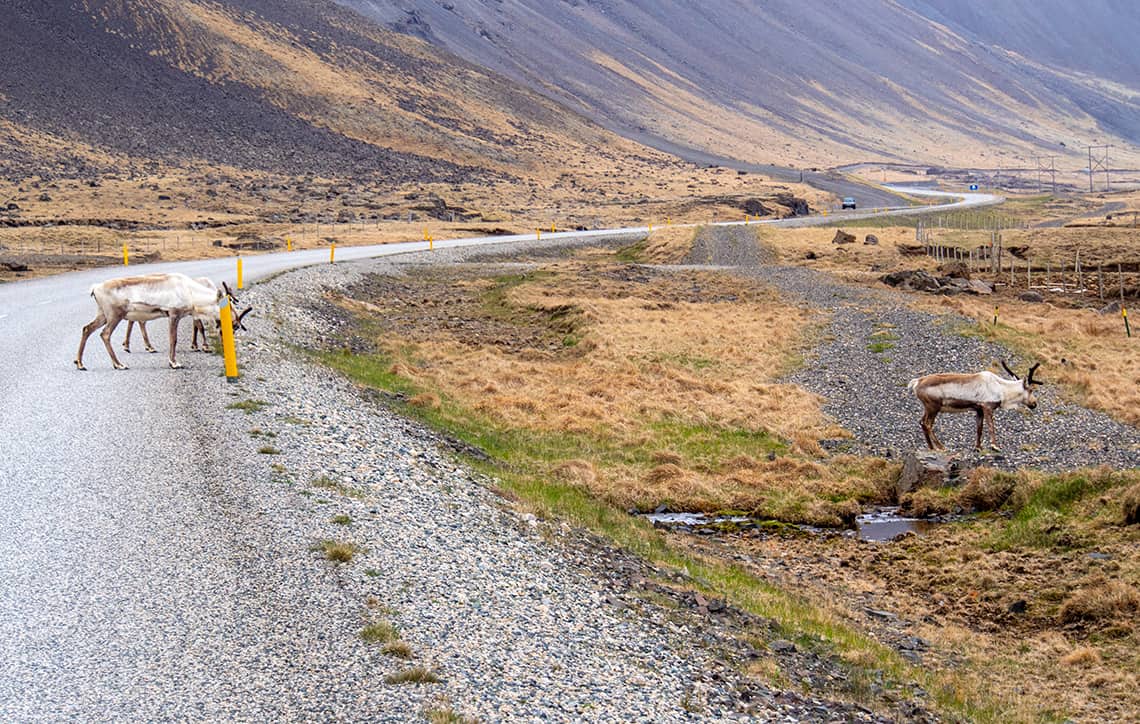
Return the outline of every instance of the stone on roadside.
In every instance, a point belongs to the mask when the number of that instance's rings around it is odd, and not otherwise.
[[[837,229],[835,235],[832,240],[832,244],[853,244],[857,241],[855,236],[846,232]]]
[[[1022,293],[1017,297],[1022,301],[1033,303],[1040,303],[1044,302],[1044,298],[1041,293],[1034,291],[1027,291]]]
[[[879,245],[879,240],[877,236],[873,234],[867,234],[864,241],[864,245]]]

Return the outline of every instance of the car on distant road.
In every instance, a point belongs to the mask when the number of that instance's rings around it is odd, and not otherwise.
[[[856,209],[856,200],[852,197],[844,197],[842,200],[842,209]]]

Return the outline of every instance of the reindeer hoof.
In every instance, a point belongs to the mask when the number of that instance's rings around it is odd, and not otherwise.
[[[119,370],[127,370],[128,368],[127,366],[120,363],[121,364],[118,364],[114,365],[114,369]]]
[[[185,367],[181,364],[172,362],[171,364],[170,362],[170,368],[173,369],[182,369]]]
[[[78,371],[87,371],[87,368],[78,360],[74,360],[74,363]]]
[[[152,347],[149,347],[145,350],[149,353],[157,353],[158,350]]]

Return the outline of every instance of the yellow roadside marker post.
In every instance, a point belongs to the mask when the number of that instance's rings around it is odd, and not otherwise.
[[[540,240],[541,238],[541,230],[540,228],[536,228],[536,240]]]
[[[999,307],[995,306],[994,313],[993,321],[993,325],[996,326],[998,322],[998,308]]]
[[[234,340],[232,312],[228,295],[224,295],[219,303],[221,335],[226,378],[229,383],[237,382],[238,372]]]
[[[434,236],[429,234],[428,239],[429,247],[429,251],[434,249]]]
[[[236,281],[237,290],[243,289],[243,261],[240,255],[237,258]]]
[[[552,222],[551,227],[551,233],[555,233],[556,231],[556,226],[554,222]]]
[[[335,263],[335,250],[336,246],[334,242],[330,247],[330,255],[329,262],[330,264]]]
[[[125,242],[122,246],[123,262],[124,267],[129,265],[129,253],[128,246]]]
[[[287,249],[287,251],[291,252],[293,250],[292,245],[292,241],[290,237],[286,237]]]
[[[1121,311],[1125,326],[1126,330],[1126,333],[1129,338],[1131,337],[1131,332],[1126,310],[1126,308],[1122,307]]]

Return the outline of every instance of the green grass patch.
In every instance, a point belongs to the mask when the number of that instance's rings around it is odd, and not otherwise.
[[[241,410],[249,414],[259,412],[271,403],[261,400],[248,399],[231,403],[225,409]]]
[[[351,525],[353,521],[352,517],[346,514],[338,514],[329,521],[338,525]]]
[[[618,262],[630,264],[641,263],[644,261],[644,254],[648,244],[648,236],[632,244],[619,248],[614,256]]]
[[[1014,492],[1009,505],[1015,512],[1009,522],[991,537],[990,547],[995,550],[1006,550],[1022,548],[1046,548],[1071,549],[1084,547],[1095,541],[1088,527],[1087,515],[1080,511],[1083,502],[1113,488],[1133,484],[1135,478],[1116,471],[1100,470],[1046,476],[1038,485]]]
[[[281,451],[271,445],[266,445],[258,448],[258,453],[263,454],[270,455],[274,455],[281,454]]]
[[[309,486],[331,491],[343,496],[358,499],[364,498],[366,494],[362,490],[348,486],[328,476],[320,476],[310,481]]]

